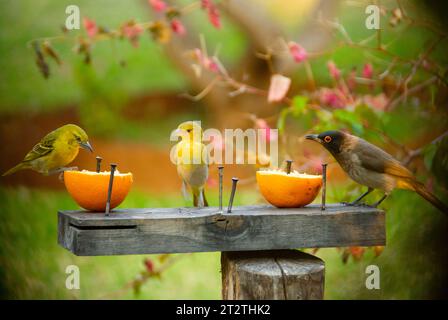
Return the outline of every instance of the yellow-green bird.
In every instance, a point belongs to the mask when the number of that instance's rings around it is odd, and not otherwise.
[[[202,129],[199,122],[193,121],[188,121],[179,125],[176,131],[182,136],[182,140],[176,145],[175,154],[175,160],[177,167],[177,171],[182,181],[182,189],[184,197],[187,197],[187,188],[191,189],[193,197],[193,205],[196,207],[200,207],[209,206],[205,196],[204,189],[208,176],[208,159],[203,154],[206,147],[201,141],[202,139]]]
[[[86,132],[78,126],[73,124],[67,124],[49,133],[37,144],[33,148],[24,158],[20,163],[3,174],[5,176],[12,174],[20,170],[29,169],[33,170],[45,175],[48,175],[61,172],[67,169],[65,166],[72,162],[78,154],[80,147],[93,152],[92,146],[90,145]]]

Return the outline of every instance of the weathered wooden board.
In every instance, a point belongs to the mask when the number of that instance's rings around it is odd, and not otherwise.
[[[222,296],[224,300],[310,300],[323,299],[324,295],[325,263],[322,260],[316,257],[297,250],[274,250],[270,251],[230,252],[223,252],[221,256],[222,276]]]
[[[241,251],[325,247],[385,245],[385,213],[378,209],[366,207],[352,207],[335,204],[327,206],[327,210],[321,211],[319,205],[296,209],[279,209],[269,206],[251,206],[235,207],[232,213],[219,213],[217,208],[171,208],[149,209],[128,209],[114,210],[108,218],[102,213],[88,213],[84,211],[63,211],[58,213],[59,244],[76,254],[81,256],[197,252],[224,251]]]

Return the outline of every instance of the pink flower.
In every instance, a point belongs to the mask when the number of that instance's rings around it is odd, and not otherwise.
[[[213,26],[218,29],[221,27],[220,16],[218,11],[215,5],[211,5],[209,8],[208,13],[209,19]]]
[[[266,141],[274,141],[278,139],[278,135],[277,131],[273,131],[266,121],[267,120],[257,118],[255,121],[255,127],[259,129],[263,129],[267,131],[265,131],[265,135],[264,137]]]
[[[217,73],[219,72],[219,67],[217,63],[213,57],[209,58],[210,57],[206,57],[204,58],[204,62],[203,64],[205,68],[212,72]]]
[[[278,74],[275,74],[271,76],[271,81],[268,94],[268,101],[269,103],[281,101],[286,95],[290,87],[291,81],[291,79],[282,75]]]
[[[86,17],[83,20],[84,27],[86,30],[88,36],[92,38],[98,33],[98,28],[95,22],[95,21],[92,20]]]
[[[144,260],[144,263],[146,268],[149,273],[153,273],[154,269],[154,265],[153,261],[149,258],[148,258]]]
[[[128,38],[133,46],[136,47],[138,46],[139,35],[144,31],[142,27],[136,24],[134,23],[136,22],[131,21],[124,25],[121,30],[124,37]]]
[[[367,95],[366,94],[363,98],[365,104],[372,108],[380,111],[384,111],[389,101],[388,97],[383,93],[381,93],[375,96]]]
[[[215,28],[219,29],[221,27],[220,16],[217,8],[214,3],[210,0],[201,0],[201,5],[202,9],[207,10],[209,20]]]
[[[158,12],[162,12],[167,9],[167,5],[164,1],[160,0],[148,0],[149,5],[151,6],[154,11]]]
[[[363,68],[362,75],[364,78],[371,79],[373,76],[373,67],[370,63],[366,63]]]
[[[180,35],[184,35],[186,34],[186,30],[184,26],[180,20],[176,19],[172,19],[171,22],[171,28],[173,31],[174,32]]]
[[[294,42],[289,42],[288,45],[290,53],[292,56],[295,62],[300,63],[304,61],[308,58],[308,54],[306,50],[301,46],[298,44]]]
[[[217,73],[219,72],[219,66],[214,57],[209,57],[206,55],[204,55],[200,49],[196,48],[193,52],[193,56],[196,61],[204,68],[212,72]]]
[[[329,70],[330,75],[336,80],[338,80],[340,77],[341,72],[340,71],[336,66],[334,62],[333,61],[329,61],[327,64],[327,66]]]
[[[213,147],[213,150],[221,151],[225,149],[225,144],[224,140],[223,140],[221,135],[215,135],[211,136],[211,142],[210,142]]]
[[[201,8],[204,9],[208,9],[210,5],[210,0],[201,0]]]
[[[346,99],[344,95],[341,91],[337,89],[333,89],[323,88],[320,92],[320,100],[321,104],[327,106],[331,107],[335,109],[344,109],[347,103]]]

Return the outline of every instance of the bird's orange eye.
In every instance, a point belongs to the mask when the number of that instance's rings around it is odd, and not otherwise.
[[[326,143],[330,143],[332,140],[331,136],[325,136],[324,140]]]

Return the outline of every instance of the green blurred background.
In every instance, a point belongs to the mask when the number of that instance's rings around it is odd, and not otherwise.
[[[247,101],[229,102],[228,119],[216,116],[213,98],[192,102],[181,97],[181,93],[198,91],[197,85],[179,66],[178,61],[148,35],[142,35],[138,49],[123,40],[104,41],[94,45],[91,65],[86,65],[73,49],[74,41],[52,41],[64,61],[60,68],[50,61],[51,77],[45,80],[36,69],[30,40],[62,34],[59,27],[65,23],[67,4],[78,4],[82,18],[86,16],[109,28],[114,28],[127,20],[146,21],[155,18],[146,1],[21,1],[1,1],[0,38],[0,171],[4,171],[22,159],[23,155],[46,133],[68,122],[79,123],[89,134],[98,155],[103,156],[105,163],[118,161],[120,170],[134,172],[135,186],[121,207],[173,207],[186,205],[180,194],[180,183],[174,167],[169,161],[169,134],[182,120],[201,119],[205,127],[227,127],[240,111],[253,113],[258,107],[261,115],[267,118],[278,112],[278,106],[260,106],[258,100],[250,96]],[[104,298],[145,299],[219,299],[221,287],[219,253],[185,254],[159,278],[152,278],[144,284],[139,295],[124,287],[143,270],[146,256],[76,257],[57,245],[57,211],[78,208],[56,177],[43,177],[33,172],[21,172],[14,176],[0,179],[0,297],[6,299],[100,299]],[[321,249],[316,254],[326,262],[325,299],[425,299],[446,297],[448,251],[446,247],[447,219],[416,195],[406,191],[396,191],[382,206],[387,212],[387,246],[378,258],[369,249],[359,262],[351,258],[344,264],[337,249]],[[421,95],[419,103],[412,99],[389,113],[369,114],[370,120],[396,142],[416,149],[447,129],[445,90],[434,86],[432,96]],[[222,29],[216,30],[208,22],[205,14],[198,9],[189,14],[187,28],[193,47],[198,47],[198,34],[203,34],[210,52],[219,47],[219,56],[224,65],[245,70],[251,59],[260,63],[255,54],[259,49],[242,26],[222,13]],[[330,58],[347,74],[354,66],[361,70],[364,63],[371,62],[382,71],[387,64],[387,56],[357,49],[338,46],[338,41],[327,41],[325,54],[310,62],[318,86],[331,86],[331,79],[325,64]],[[309,26],[309,18],[319,1],[261,1],[254,1],[288,37],[294,38]],[[415,59],[435,36],[423,28],[400,27],[382,33],[383,40],[395,54],[411,59]],[[366,2],[342,2],[335,14],[355,42],[373,35],[364,25]],[[445,176],[435,175],[424,162],[432,161],[435,151],[429,150],[411,166],[425,182],[431,179],[438,194],[446,201]],[[330,201],[350,200],[361,190],[343,176],[335,174],[338,178],[330,182]],[[305,115],[298,114],[287,120],[285,131],[295,136],[309,130],[334,126],[331,122],[310,123]],[[236,199],[237,206],[263,203],[253,181],[242,185]],[[304,94],[307,88],[306,72],[302,66],[287,71],[293,82],[291,94]],[[381,272],[381,290],[365,289],[365,267],[371,264],[379,265]],[[65,289],[65,268],[73,263],[81,269],[81,290]],[[361,118],[354,110],[355,118],[338,122],[358,134],[380,141],[373,131],[363,130],[354,124]],[[446,43],[431,52],[431,58],[447,68]],[[82,168],[94,169],[94,158],[82,152],[74,164]],[[250,180],[254,172],[250,167],[231,167],[228,172]],[[209,185],[211,205],[217,205],[217,188],[213,180]],[[395,8],[396,1],[383,1],[388,8]],[[248,82],[259,84],[253,75]],[[384,86],[376,89],[376,93],[388,89]],[[84,30],[73,32],[73,39]],[[405,74],[398,65],[395,72]],[[216,169],[211,168],[211,176],[216,176]],[[271,28],[267,22],[260,28]],[[183,6],[192,1],[179,1]],[[404,35],[396,41],[398,32]],[[296,155],[303,151],[296,148]],[[269,87],[266,81],[261,87]]]

